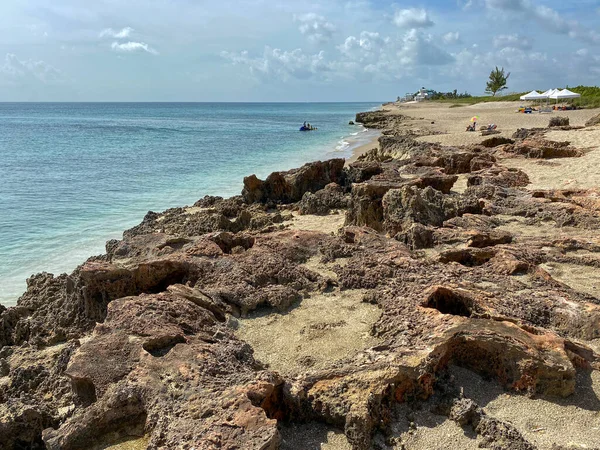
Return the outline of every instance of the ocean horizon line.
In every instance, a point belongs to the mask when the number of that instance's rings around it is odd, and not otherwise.
[[[253,104],[323,104],[345,104],[368,103],[387,103],[386,101],[376,100],[369,101],[316,101],[312,102],[292,101],[265,101],[261,102],[257,101],[241,102],[219,101],[0,101],[0,104],[232,104],[236,105]]]

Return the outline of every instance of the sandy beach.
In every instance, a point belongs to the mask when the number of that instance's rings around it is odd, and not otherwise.
[[[382,107],[391,114],[403,115],[408,117],[404,126],[425,135],[416,138],[420,141],[438,143],[448,146],[456,146],[476,144],[488,138],[479,132],[465,132],[472,116],[480,116],[479,125],[496,124],[500,133],[495,135],[510,138],[518,128],[546,128],[551,117],[568,117],[572,127],[583,127],[590,118],[600,113],[600,109],[586,109],[571,111],[555,111],[551,113],[539,113],[525,114],[516,112],[523,102],[497,102],[455,107],[450,104],[435,102],[425,102],[399,105],[387,104]],[[554,130],[547,132],[546,138],[553,141],[570,142],[573,147],[584,151],[584,157],[556,159],[545,164],[540,164],[537,160],[518,158],[505,159],[501,163],[506,166],[521,169],[529,175],[531,183],[528,187],[532,189],[586,189],[600,187],[600,126],[569,130]],[[373,141],[356,149],[348,163],[355,161],[360,155],[379,145],[375,138]]]
[[[539,113],[525,114],[516,112],[525,103],[521,102],[495,102],[457,107],[447,104],[435,102],[425,102],[398,106],[386,105],[385,109],[391,112],[408,116],[413,119],[413,125],[428,131],[430,135],[419,137],[418,140],[429,142],[437,142],[443,145],[458,146],[479,143],[485,139],[479,132],[466,132],[465,130],[473,116],[479,116],[478,126],[492,124],[496,124],[500,132],[499,136],[510,137],[518,128],[546,128],[551,117],[568,117],[572,127],[582,126],[592,117],[600,112],[596,109],[585,109],[573,111],[555,111],[551,113]],[[566,134],[564,139],[568,139]]]
[[[596,126],[579,130],[559,131],[552,131],[546,134],[546,138],[555,141],[569,141],[573,147],[583,150],[585,154],[578,158],[563,158],[554,160],[547,164],[541,165],[536,160],[520,159],[507,159],[502,162],[508,167],[519,168],[527,173],[531,179],[530,189],[591,189],[600,187],[600,127]]]
[[[479,132],[466,132],[465,130],[473,116],[480,116],[478,126],[492,123],[497,125],[498,136],[510,137],[518,128],[546,128],[551,117],[569,117],[571,127],[583,126],[592,117],[600,113],[600,109],[586,109],[571,111],[555,111],[551,113],[539,113],[525,114],[516,112],[524,102],[495,102],[455,107],[451,104],[436,102],[423,102],[419,103],[397,104],[391,103],[383,105],[382,109],[392,115],[401,115],[406,116],[406,120],[402,123],[402,128],[413,131],[421,135],[417,140],[428,142],[434,142],[450,146],[456,146],[480,143],[487,138]],[[548,138],[554,140],[567,140],[572,141],[573,145],[579,148],[589,149],[594,147],[594,142],[598,141],[598,130],[588,128],[583,134],[577,130],[552,132]],[[355,149],[349,163],[356,160],[360,155],[378,145],[376,137],[371,142]]]

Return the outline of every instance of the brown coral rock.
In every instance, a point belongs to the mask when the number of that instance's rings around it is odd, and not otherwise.
[[[260,180],[254,175],[244,178],[244,188],[242,194],[244,200],[248,203],[260,202],[264,203],[268,201],[274,202],[289,203],[299,201],[306,192],[315,192],[323,188],[330,183],[338,183],[342,181],[344,159],[333,159],[323,162],[319,161],[307,164],[298,169],[294,169],[287,172],[275,172],[269,175],[265,181]]]
[[[281,444],[278,428],[283,422],[326,423],[342,431],[354,450],[400,445],[391,438],[397,402],[416,410],[427,401],[462,426],[471,428],[490,449],[532,449],[521,428],[484,413],[477,404],[450,391],[452,366],[462,366],[497,382],[509,392],[546,397],[569,397],[580,390],[582,376],[600,370],[594,339],[600,338],[600,296],[593,287],[600,264],[600,204],[597,190],[529,191],[526,173],[502,167],[502,158],[516,156],[543,158],[579,155],[579,149],[543,139],[544,130],[519,130],[516,140],[488,148],[480,145],[456,148],[416,141],[414,133],[396,134],[412,119],[377,111],[358,118],[390,132],[380,138],[380,147],[344,169],[344,160],[317,162],[286,172],[276,172],[263,181],[253,176],[246,178],[243,197],[204,197],[192,206],[148,213],[141,223],[106,245],[106,254],[88,260],[70,275],[39,274],[28,279],[28,289],[14,308],[0,308],[0,436],[6,448],[84,449],[136,438],[148,448],[224,448],[277,449]],[[361,345],[328,346],[328,350],[344,348],[333,359],[317,344],[341,331],[360,334]],[[309,315],[310,323],[295,323],[280,334],[269,331],[271,324]],[[294,370],[274,363],[269,353],[274,347],[289,349],[279,360],[294,360]],[[261,338],[253,340],[239,331],[259,316],[261,320],[252,331]],[[463,191],[454,187],[460,173],[469,186]],[[284,336],[285,346],[263,345]],[[341,213],[346,212],[346,225],[338,231]],[[588,280],[566,275],[584,273]]]

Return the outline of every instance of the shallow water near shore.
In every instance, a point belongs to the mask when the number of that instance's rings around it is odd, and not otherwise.
[[[90,256],[104,253],[105,240],[121,237],[123,230],[139,223],[147,211],[192,204],[205,195],[232,196],[240,193],[244,176],[254,173],[263,178],[274,170],[286,170],[313,160],[350,156],[353,149],[370,141],[374,133],[348,123],[358,112],[377,108],[380,102],[366,103],[237,104],[199,103],[88,103],[66,104],[0,103],[0,259],[0,304],[13,305],[26,288],[25,279],[34,273],[45,271],[57,274],[71,271]],[[300,133],[297,128],[306,120],[318,127],[318,131]]]

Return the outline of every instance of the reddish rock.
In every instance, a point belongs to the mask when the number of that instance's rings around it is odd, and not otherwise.
[[[67,371],[80,405],[87,406],[56,430],[49,429],[44,432],[44,440],[48,448],[74,449],[87,448],[93,443],[102,442],[108,437],[150,434],[149,448],[172,448],[184,440],[190,444],[213,449],[235,446],[242,448],[277,448],[279,437],[275,420],[268,419],[264,410],[251,402],[256,382],[274,393],[274,384],[258,380],[251,349],[234,338],[228,329],[221,325],[213,313],[187,298],[173,293],[125,298],[112,302],[105,322],[97,326],[91,339],[80,348],[70,362]]]
[[[333,210],[347,209],[349,201],[349,196],[345,194],[341,186],[335,183],[330,183],[322,189],[314,193],[306,192],[298,204],[298,210],[300,214],[328,215]]]
[[[267,180],[246,179],[245,198],[202,197],[192,208],[174,208],[161,213],[149,212],[141,224],[124,233],[124,239],[107,242],[107,255],[91,258],[70,275],[40,274],[28,279],[28,289],[14,308],[0,308],[0,434],[7,448],[82,449],[146,435],[149,449],[187,447],[276,449],[280,445],[278,422],[324,422],[344,431],[354,449],[370,449],[389,430],[396,402],[410,402],[417,407],[425,399],[463,426],[472,428],[490,448],[530,449],[517,428],[488,415],[453,391],[448,366],[459,365],[499,381],[508,391],[527,394],[567,396],[578,389],[576,371],[600,370],[600,358],[585,341],[600,338],[600,298],[554,278],[545,264],[568,264],[599,268],[596,230],[600,227],[600,207],[597,190],[527,191],[528,178],[523,172],[502,167],[495,159],[517,152],[545,157],[570,151],[566,144],[548,143],[528,130],[519,132],[518,141],[489,149],[479,146],[452,148],[415,141],[412,135],[381,137],[379,150],[370,152],[361,161],[342,170],[343,160],[310,164],[292,171],[272,174]],[[317,295],[334,300],[343,289],[378,307],[381,314],[369,331],[380,344],[290,377],[265,370],[250,346],[236,337],[233,329],[257,308],[261,314],[285,314],[306,298]],[[346,226],[337,234],[286,228],[291,210],[324,214],[335,208],[346,209]],[[378,112],[363,118],[384,127],[404,127],[391,114]],[[468,173],[468,188],[461,194],[451,191],[457,173]],[[519,223],[539,232],[519,233]],[[350,307],[339,312],[345,316],[356,314]],[[557,229],[568,225],[568,235]]]
[[[467,213],[477,212],[479,205],[476,199],[471,199],[446,195],[430,187],[421,190],[410,185],[399,189],[393,189],[386,193],[382,201],[384,217],[384,227],[389,234],[393,235],[409,228],[413,222],[437,227],[441,226],[445,220]]]
[[[242,195],[247,203],[261,202],[289,203],[299,201],[306,192],[315,192],[323,188],[330,183],[341,183],[343,175],[344,159],[334,159],[323,162],[319,161],[307,164],[298,169],[293,169],[286,172],[275,172],[269,175],[265,181],[260,180],[254,175],[244,178],[244,187]]]

